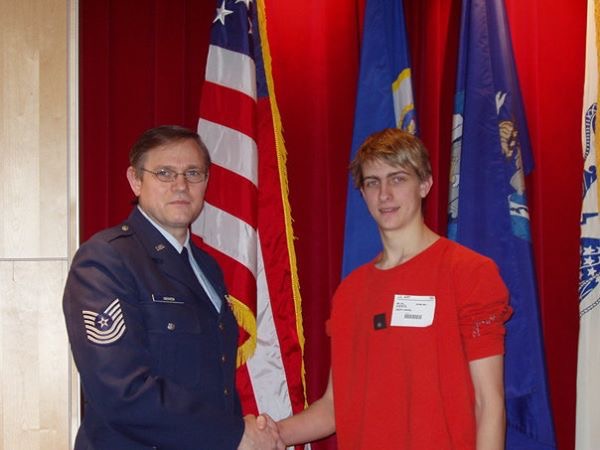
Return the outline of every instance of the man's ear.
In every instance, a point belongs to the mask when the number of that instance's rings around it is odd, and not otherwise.
[[[428,194],[430,191],[433,184],[433,180],[431,175],[425,180],[420,182],[420,192],[421,198],[425,198]]]
[[[129,184],[135,196],[139,197],[141,190],[141,186],[142,180],[138,176],[137,171],[131,166],[129,166],[126,173]]]

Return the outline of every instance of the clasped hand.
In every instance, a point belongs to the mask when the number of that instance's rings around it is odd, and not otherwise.
[[[237,450],[285,450],[285,445],[280,437],[277,423],[267,414],[262,414],[257,417],[253,415],[248,415],[244,416],[245,430]]]

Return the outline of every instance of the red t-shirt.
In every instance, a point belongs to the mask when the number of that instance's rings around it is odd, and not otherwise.
[[[442,450],[447,449],[475,449],[474,396],[468,361],[504,353],[504,322],[509,316],[508,293],[495,265],[491,260],[444,238],[440,238],[426,250],[404,263],[389,270],[378,270],[372,262],[357,269],[342,282],[335,294],[329,328],[332,341],[332,369],[337,436],[339,450],[362,449]],[[402,325],[402,314],[409,318]],[[426,307],[420,300],[427,298]]]

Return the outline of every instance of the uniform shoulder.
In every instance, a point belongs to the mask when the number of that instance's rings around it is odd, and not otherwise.
[[[120,224],[97,232],[79,246],[76,255],[80,257],[86,257],[94,259],[96,255],[115,252],[120,254],[120,250],[124,245],[127,249],[131,244],[129,238],[133,236],[134,232],[131,226],[125,221]]]
[[[102,230],[94,234],[87,242],[93,243],[94,242],[104,242],[109,243],[117,239],[130,236],[134,234],[133,230],[130,224],[126,221],[112,227]]]

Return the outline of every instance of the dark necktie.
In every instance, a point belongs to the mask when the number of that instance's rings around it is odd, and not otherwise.
[[[181,250],[180,256],[184,262],[186,266],[190,268],[192,271],[193,272],[192,266],[189,257],[189,253],[186,247],[183,247],[182,252]]]

